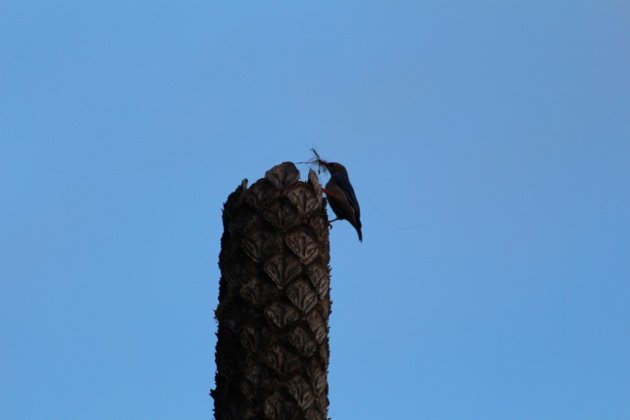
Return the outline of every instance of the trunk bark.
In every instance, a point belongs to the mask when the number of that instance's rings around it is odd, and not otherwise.
[[[293,163],[283,163],[269,170],[264,177],[247,189],[247,179],[229,196],[223,211],[224,232],[221,240],[219,302],[215,314],[218,324],[216,355],[216,388],[212,392],[216,420],[271,419],[284,420],[293,419],[326,420],[329,405],[327,374],[329,357],[328,320],[331,311],[329,253],[329,231],[326,205],[317,176],[310,170],[308,182],[299,182],[299,172]]]

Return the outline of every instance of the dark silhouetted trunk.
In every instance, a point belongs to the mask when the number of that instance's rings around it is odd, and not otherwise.
[[[223,211],[224,232],[221,241],[219,303],[216,312],[218,327],[216,388],[212,392],[216,420],[274,419],[281,420],[300,419],[327,420],[328,402],[327,370],[329,361],[328,320],[331,308],[330,289],[328,218],[318,179],[314,172],[310,170],[308,182],[298,181],[299,173],[293,163],[284,163],[269,170],[264,177],[247,189],[247,179],[228,198]]]

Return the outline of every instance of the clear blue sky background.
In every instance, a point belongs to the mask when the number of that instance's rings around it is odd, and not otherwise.
[[[625,1],[440,1],[248,2],[1,1],[0,9],[0,419],[206,419],[211,418],[217,295],[221,205],[244,177],[255,180],[277,162],[307,160],[314,145],[325,159],[346,163],[362,206],[365,241],[361,244],[348,223],[336,224],[331,233],[333,314],[331,319],[330,414],[333,419],[630,419],[630,4]]]

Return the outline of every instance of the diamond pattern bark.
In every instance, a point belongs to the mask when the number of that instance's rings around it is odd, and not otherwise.
[[[328,219],[319,181],[313,171],[309,172],[308,181],[300,182],[298,169],[291,163],[283,163],[269,170],[264,177],[248,188],[247,179],[229,196],[223,211],[224,232],[221,239],[219,301],[215,314],[218,324],[216,388],[212,392],[216,420],[270,419],[289,420],[325,420],[329,411],[327,372],[329,359],[328,318],[331,310]]]

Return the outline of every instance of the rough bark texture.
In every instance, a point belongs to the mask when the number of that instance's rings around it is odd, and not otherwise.
[[[247,189],[247,179],[228,198],[223,211],[224,230],[219,261],[221,272],[219,302],[216,312],[218,325],[216,389],[212,391],[216,420],[272,419],[285,420],[293,419],[326,420],[329,406],[327,372],[329,359],[328,320],[331,311],[328,220],[319,182],[314,172],[310,170],[308,182],[298,181],[299,173],[293,163],[284,163],[269,170],[264,177]]]

